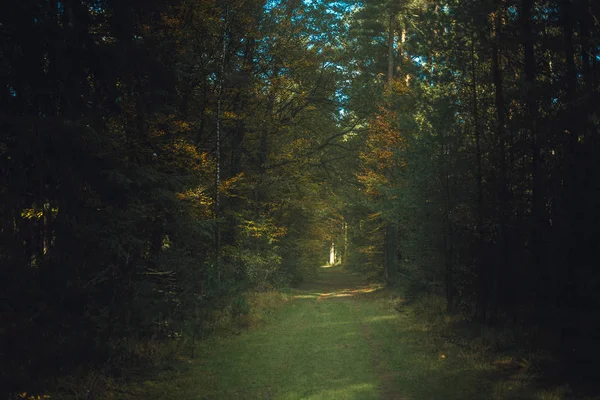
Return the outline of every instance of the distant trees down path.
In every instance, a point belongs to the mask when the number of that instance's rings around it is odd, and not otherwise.
[[[591,0],[462,1],[458,0],[269,1],[263,0],[98,0],[42,1],[24,0],[5,5],[0,16],[0,357],[3,361],[0,386],[12,391],[83,364],[118,364],[131,341],[194,337],[209,324],[212,310],[244,310],[242,292],[291,285],[311,276],[334,247],[333,259],[404,288],[409,296],[424,292],[444,294],[450,312],[462,312],[485,324],[525,326],[552,333],[562,345],[598,341],[594,327],[600,322],[600,133],[600,5]]]

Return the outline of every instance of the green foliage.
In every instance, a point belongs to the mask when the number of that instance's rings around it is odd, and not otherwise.
[[[261,290],[267,289],[277,281],[277,276],[281,266],[281,257],[278,253],[276,248],[270,248],[260,251],[231,246],[228,246],[222,249],[222,254],[225,260],[230,264],[232,269],[236,268],[237,279],[246,283],[252,287]]]
[[[168,341],[183,334],[190,343],[217,325],[252,316],[242,292],[270,290],[313,278],[333,244],[338,262],[402,287],[411,298],[421,293],[444,294],[447,306],[492,324],[508,321],[547,323],[560,316],[554,327],[565,343],[595,340],[585,321],[595,320],[598,248],[598,86],[597,8],[589,0],[540,2],[388,1],[218,1],[156,0],[149,3],[110,0],[42,3],[25,0],[4,7],[0,19],[1,50],[0,77],[0,297],[1,386],[18,392],[36,376],[42,389],[46,377],[71,370],[81,365],[107,365],[130,350],[112,344],[141,340]]]
[[[336,90],[342,76],[330,60],[345,26],[339,13],[329,13],[334,4],[291,3],[268,12],[261,1],[206,2],[158,1],[147,3],[106,1],[41,4],[29,0],[6,7],[0,17],[0,33],[12,41],[2,43],[0,77],[0,157],[0,265],[0,315],[5,327],[0,331],[2,362],[0,387],[12,390],[43,388],[45,378],[87,365],[122,373],[131,365],[151,360],[128,344],[149,341],[194,343],[196,338],[232,321],[254,318],[244,292],[285,286],[311,275],[325,257],[322,243],[331,240],[322,219],[331,202],[319,163],[328,164],[330,147],[342,140],[344,126],[338,124]],[[217,122],[221,129],[217,155]],[[219,188],[214,180],[219,170]]]

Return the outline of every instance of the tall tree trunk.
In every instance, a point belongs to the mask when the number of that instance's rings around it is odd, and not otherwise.
[[[526,130],[530,139],[532,159],[531,164],[532,179],[531,216],[531,237],[530,241],[531,259],[531,267],[534,274],[533,280],[538,283],[534,291],[534,302],[539,304],[545,301],[542,299],[544,290],[541,277],[543,267],[542,262],[542,238],[544,203],[540,166],[541,162],[540,142],[537,131],[538,109],[535,91],[536,79],[536,72],[534,48],[534,40],[532,28],[532,18],[533,0],[522,0],[520,20],[524,51],[524,61],[526,121]]]
[[[453,280],[454,270],[454,245],[452,224],[450,220],[451,205],[450,180],[450,168],[448,164],[448,159],[450,152],[449,145],[442,145],[442,156],[444,160],[443,177],[445,195],[444,196],[444,243],[445,247],[444,251],[445,261],[445,286],[447,306],[447,311],[450,312],[453,310],[454,302],[453,296],[454,292]]]
[[[395,31],[395,22],[396,16],[394,12],[390,12],[389,20],[388,33],[388,61],[387,80],[388,90],[392,90],[391,86],[393,81],[394,73],[394,53]]]
[[[349,245],[348,228],[348,224],[347,222],[343,222],[343,235],[344,249],[342,263],[346,266],[348,265],[349,251]]]
[[[506,131],[505,126],[506,116],[500,47],[501,43],[502,18],[504,11],[504,2],[499,0],[493,18],[492,63],[493,84],[495,89],[496,131],[499,149],[498,155],[499,159],[499,201],[498,224],[499,228],[497,250],[499,254],[495,261],[490,264],[491,272],[488,277],[487,288],[489,295],[487,320],[493,324],[496,319],[500,303],[500,281],[502,271],[506,269],[508,252],[506,239],[507,211],[508,200],[507,189],[506,140]]]
[[[394,224],[387,221],[385,229],[384,259],[385,265],[385,276],[388,283],[393,283],[396,277],[397,261],[397,230]]]
[[[196,145],[199,149],[204,136],[204,132],[206,124],[206,112],[208,100],[208,94],[209,90],[208,83],[205,78],[202,85],[203,89],[202,104],[200,108],[199,115],[199,121],[195,139]]]
[[[562,280],[567,281],[570,268],[578,262],[573,257],[580,253],[575,250],[579,241],[577,237],[577,227],[581,221],[577,221],[577,213],[573,211],[577,205],[576,183],[579,170],[577,155],[577,139],[580,134],[579,123],[580,114],[576,103],[577,97],[577,70],[575,62],[575,48],[573,38],[574,21],[572,0],[562,0],[561,5],[561,13],[563,29],[563,41],[566,64],[565,88],[566,94],[566,114],[563,118],[563,129],[567,133],[562,141],[564,149],[563,191],[562,224],[562,240],[565,245],[561,259],[562,265],[570,267],[563,267]]]
[[[214,236],[215,263],[217,278],[219,282],[221,279],[221,259],[220,255],[221,249],[221,233],[220,218],[221,214],[220,193],[221,171],[221,127],[222,107],[224,80],[224,71],[227,46],[228,14],[228,9],[225,15],[225,23],[222,38],[222,51],[220,61],[217,94],[217,108],[215,136],[216,143],[215,150],[215,173],[214,182],[215,186],[214,205],[215,229]]]
[[[395,280],[397,265],[397,247],[396,228],[393,222],[387,221],[385,229],[384,246],[384,267],[386,280],[391,284]],[[390,99],[392,95],[392,87],[394,76],[394,44],[395,40],[396,12],[390,11],[388,31],[388,60],[387,83],[387,95]]]
[[[487,264],[485,261],[483,243],[484,245],[484,209],[482,161],[481,146],[481,126],[479,118],[479,109],[477,91],[477,74],[476,67],[477,65],[475,47],[475,34],[473,34],[471,41],[472,90],[472,97],[473,129],[475,138],[476,152],[476,177],[477,199],[477,225],[476,229],[477,239],[476,245],[477,269],[480,280],[485,281]],[[485,296],[487,291],[481,290],[479,303],[483,305],[487,303]],[[484,307],[478,313],[480,318],[484,318]],[[486,285],[481,285],[482,288]]]

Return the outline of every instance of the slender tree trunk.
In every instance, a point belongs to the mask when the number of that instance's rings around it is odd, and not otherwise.
[[[580,0],[577,10],[579,18],[579,31],[581,43],[580,53],[582,72],[586,88],[593,91],[594,85],[593,65],[597,60],[598,47],[592,46],[590,29],[595,25],[591,18],[590,4],[589,0]]]
[[[391,90],[391,86],[393,81],[394,73],[394,53],[395,31],[395,21],[396,15],[392,12],[390,12],[388,31],[388,61],[387,80],[388,90]]]
[[[385,245],[384,249],[385,259],[385,273],[386,279],[389,283],[393,283],[396,277],[397,259],[397,247],[396,228],[394,224],[387,222],[385,229]]]
[[[506,131],[505,126],[506,116],[500,47],[501,43],[502,17],[504,10],[504,3],[499,1],[493,17],[492,68],[493,81],[495,90],[496,128],[496,134],[498,139],[499,151],[499,202],[498,224],[499,228],[497,250],[499,254],[496,260],[489,264],[492,271],[488,278],[489,299],[487,320],[493,324],[496,319],[500,303],[500,287],[501,271],[505,270],[507,263],[507,243],[506,239],[507,209],[508,202],[507,189],[506,140]]]
[[[566,92],[566,113],[563,127],[566,134],[562,141],[564,149],[563,192],[562,222],[561,230],[564,249],[561,259],[563,267],[561,273],[563,282],[568,280],[570,267],[577,264],[577,260],[572,258],[578,256],[579,252],[575,250],[579,242],[577,226],[581,223],[577,219],[577,213],[573,212],[577,206],[578,196],[575,192],[577,188],[576,182],[579,169],[577,155],[577,139],[580,133],[578,125],[580,116],[576,102],[577,92],[577,69],[575,63],[575,50],[573,38],[574,20],[572,12],[573,5],[571,0],[562,0],[561,5],[561,13],[563,29],[563,41],[566,64],[565,88]]]
[[[450,187],[450,180],[448,160],[449,154],[449,145],[447,144],[442,146],[442,156],[444,160],[443,177],[445,195],[444,196],[444,223],[445,227],[444,232],[444,239],[445,249],[444,253],[445,257],[445,265],[446,269],[445,274],[445,283],[447,307],[447,311],[450,312],[453,310],[454,302],[453,296],[454,292],[453,282],[454,268],[454,257],[453,234],[452,225],[450,219],[451,198]]]
[[[477,265],[478,274],[481,280],[485,282],[486,270],[487,266],[485,262],[483,243],[484,243],[484,210],[483,183],[481,145],[481,125],[479,119],[479,109],[477,91],[477,76],[476,65],[477,67],[475,48],[475,34],[472,38],[471,49],[472,79],[473,125],[476,149],[476,176],[477,198],[477,225],[476,229],[477,237],[476,249]],[[479,300],[480,304],[486,304],[485,293],[482,289]],[[483,320],[484,317],[484,307],[478,313]],[[485,287],[484,283],[481,287]]]
[[[214,181],[215,185],[214,210],[215,222],[215,264],[218,281],[221,281],[221,259],[220,255],[221,249],[221,228],[219,219],[221,215],[220,204],[221,159],[221,126],[222,106],[223,96],[225,59],[227,48],[228,11],[226,11],[225,18],[225,24],[222,39],[222,50],[219,68],[219,73],[217,95],[216,133],[215,162],[215,177]]]
[[[410,83],[410,76],[407,72],[403,70],[405,62],[404,55],[404,48],[406,41],[407,34],[406,25],[406,21],[404,21],[400,27],[400,35],[399,33],[400,43],[397,50],[398,54],[398,66],[397,68],[399,77],[404,72],[404,80],[407,88]]]
[[[204,132],[206,123],[205,118],[206,111],[208,99],[208,84],[205,78],[203,85],[203,90],[202,105],[199,112],[199,124],[198,128],[196,132],[195,142],[197,147],[201,147],[201,142],[204,137]]]
[[[396,228],[394,224],[388,221],[385,228],[384,249],[384,264],[385,276],[388,283],[392,283],[395,279],[397,264],[397,247]],[[395,38],[396,16],[394,12],[390,11],[388,31],[388,60],[387,83],[387,94],[391,99],[392,91],[392,87],[394,76],[394,46]]]
[[[344,221],[343,226],[343,231],[344,251],[344,255],[342,261],[345,266],[349,265],[348,264],[349,252],[349,248],[348,227],[348,223]]]
[[[522,0],[520,17],[524,51],[524,71],[525,81],[526,129],[530,140],[532,159],[531,165],[532,179],[531,216],[531,238],[530,242],[531,256],[531,266],[535,275],[533,279],[537,284],[533,293],[535,297],[534,302],[540,305],[543,300],[545,289],[542,285],[542,257],[542,237],[544,206],[540,166],[541,162],[540,142],[537,131],[538,109],[535,92],[536,78],[536,73],[533,32],[531,27],[533,0]]]
[[[406,29],[404,24],[400,22],[397,22],[397,28],[398,34],[396,48],[397,57],[397,61],[395,67],[395,76],[397,76],[399,80],[404,80],[408,84],[408,78],[407,74],[403,79],[404,55],[404,47],[406,39]]]

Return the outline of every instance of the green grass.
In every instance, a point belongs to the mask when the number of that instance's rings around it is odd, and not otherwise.
[[[324,399],[444,399],[518,399],[522,398],[556,400],[566,398],[567,388],[559,386],[536,390],[532,384],[535,378],[530,369],[516,362],[514,358],[491,353],[485,341],[480,338],[467,343],[451,343],[443,339],[435,329],[445,318],[437,314],[435,301],[404,308],[400,314],[396,309],[399,300],[380,285],[367,285],[358,277],[335,267],[322,270],[316,281],[284,294],[265,294],[249,299],[256,313],[249,325],[255,327],[234,335],[212,337],[198,345],[195,359],[184,359],[151,380],[114,388],[103,398],[112,399]],[[260,308],[273,311],[267,321],[261,316]]]

